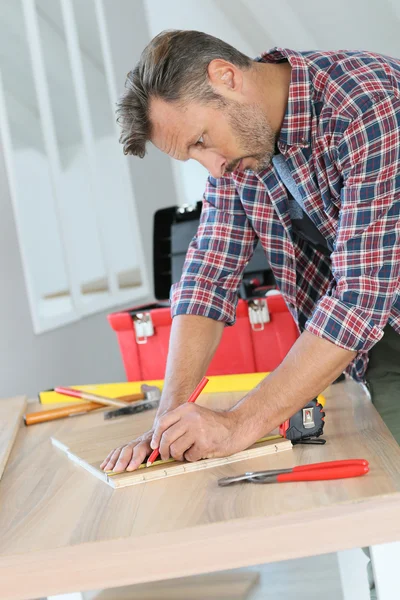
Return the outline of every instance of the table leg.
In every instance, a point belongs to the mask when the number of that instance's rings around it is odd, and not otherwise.
[[[392,543],[370,546],[370,553],[375,583],[376,593],[377,600],[392,600],[398,595],[400,555],[400,542],[394,542]]]
[[[367,572],[367,565],[369,560],[360,547],[348,550],[344,550],[337,553],[341,583],[342,585],[343,600],[370,600],[370,593]]]

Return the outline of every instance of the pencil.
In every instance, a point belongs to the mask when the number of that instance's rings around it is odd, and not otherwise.
[[[68,396],[82,399],[98,403],[103,405],[116,407],[118,408],[122,407],[126,407],[126,402],[119,400],[102,396],[96,394],[90,393],[83,391],[65,387],[55,387],[54,390],[56,393]],[[144,398],[144,394],[138,394],[138,399]]]
[[[203,377],[189,398],[187,402],[192,403],[196,402],[198,397],[209,381],[208,377]],[[159,455],[159,448],[155,448],[149,457],[145,467],[150,467]]]

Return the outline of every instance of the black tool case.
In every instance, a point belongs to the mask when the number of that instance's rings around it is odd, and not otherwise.
[[[188,247],[198,228],[203,203],[199,201],[192,205],[176,206],[159,210],[155,213],[153,239],[153,264],[155,287],[155,297],[159,299],[168,299],[171,285],[180,279],[186,254]],[[259,243],[244,272],[243,279],[239,292],[239,298],[246,299],[251,297],[265,295],[265,291],[275,286],[274,277],[263,250]]]

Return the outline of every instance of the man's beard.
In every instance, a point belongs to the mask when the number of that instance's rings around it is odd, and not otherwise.
[[[269,166],[275,151],[276,137],[268,120],[261,108],[255,105],[251,105],[241,104],[232,100],[225,103],[224,109],[229,123],[240,147],[242,152],[241,156],[230,162],[225,171],[230,173],[237,168],[238,164],[241,159],[252,158],[252,165],[251,170],[258,172]]]

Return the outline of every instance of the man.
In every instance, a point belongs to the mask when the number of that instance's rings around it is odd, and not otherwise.
[[[182,277],[171,293],[173,321],[164,392],[153,429],[127,445],[110,452],[101,467],[118,471],[136,469],[155,446],[160,448],[161,457],[193,461],[203,458],[226,456],[242,450],[289,418],[346,370],[356,381],[368,380],[373,402],[399,442],[400,430],[400,61],[368,52],[300,52],[277,48],[254,61],[219,39],[196,31],[172,31],[159,34],[145,49],[137,66],[130,73],[118,109],[125,153],[143,157],[147,141],[177,160],[197,159],[209,172],[199,230],[189,249]],[[234,323],[237,292],[243,271],[259,238],[283,296],[302,333],[280,366],[228,412],[217,412],[185,402],[203,375],[219,343],[224,326]]]

